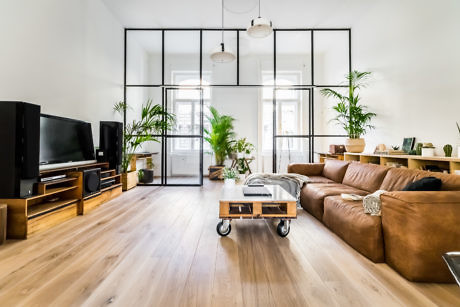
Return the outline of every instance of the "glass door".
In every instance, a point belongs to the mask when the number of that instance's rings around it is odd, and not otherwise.
[[[287,166],[291,163],[307,163],[312,162],[313,157],[312,148],[312,122],[311,118],[312,114],[312,94],[310,88],[275,88],[273,91],[273,171],[276,173],[287,173]]]
[[[163,140],[163,161],[164,165],[163,172],[164,184],[177,186],[180,185],[190,186],[203,185],[203,89],[199,87],[173,87],[165,89],[164,106],[167,111],[175,115],[176,121],[174,127],[164,133]]]

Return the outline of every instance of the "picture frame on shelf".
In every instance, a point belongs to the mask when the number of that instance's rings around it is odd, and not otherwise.
[[[406,153],[408,153],[413,150],[415,142],[415,137],[406,137],[408,138],[404,138],[403,141],[402,150]]]

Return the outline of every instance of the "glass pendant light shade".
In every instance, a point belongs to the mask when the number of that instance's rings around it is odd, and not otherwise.
[[[231,62],[236,59],[236,57],[231,50],[227,48],[228,49],[225,48],[224,39],[224,0],[222,0],[222,20],[221,18],[222,24],[222,39],[221,43],[212,50],[210,56],[212,61],[216,63],[227,63]]]
[[[212,61],[216,63],[228,63],[233,61],[237,58],[236,57],[233,52],[229,49],[225,47],[224,43],[221,43],[221,44],[214,48],[212,51],[210,56]]]
[[[270,35],[273,31],[272,22],[267,19],[261,17],[257,17],[251,21],[251,23],[247,30],[248,35],[254,38],[264,38]]]

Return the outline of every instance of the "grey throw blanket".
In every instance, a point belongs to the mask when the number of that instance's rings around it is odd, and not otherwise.
[[[303,175],[291,173],[281,174],[272,174],[256,173],[248,176],[243,184],[258,184],[275,185],[279,185],[297,199],[297,205],[300,206],[300,191],[305,183],[309,181],[308,177]]]

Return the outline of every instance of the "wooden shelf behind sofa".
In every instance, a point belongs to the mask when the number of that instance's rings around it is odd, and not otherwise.
[[[414,155],[382,155],[367,153],[345,153],[345,161],[357,161],[363,163],[370,163],[382,165],[386,166],[388,162],[395,162],[400,164],[410,169],[423,169],[427,165],[435,165],[441,168],[449,171],[452,175],[456,170],[460,170],[460,158],[446,157],[437,156],[433,157],[425,157]]]

